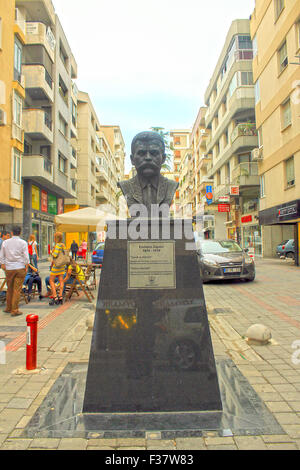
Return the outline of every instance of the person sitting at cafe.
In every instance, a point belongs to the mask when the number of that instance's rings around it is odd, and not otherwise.
[[[42,282],[37,268],[31,264],[29,263],[28,267],[23,286],[23,288],[27,289],[27,297],[29,302],[31,300],[31,296],[33,285],[34,284],[38,285],[37,286],[39,295],[39,299],[42,300],[43,299],[42,292]]]
[[[70,263],[67,269],[66,273],[64,277],[64,292],[65,290],[66,285],[69,285],[73,284],[75,278],[76,280],[76,284],[80,283],[77,281],[85,281],[85,275],[81,267],[75,260],[71,259],[70,258]]]

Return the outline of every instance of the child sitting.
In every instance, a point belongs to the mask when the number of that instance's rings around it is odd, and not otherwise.
[[[27,298],[29,302],[31,299],[32,288],[34,283],[37,285],[39,295],[39,299],[41,300],[43,299],[42,292],[42,282],[38,272],[38,269],[34,266],[30,264],[29,263],[27,272],[23,285],[23,287],[25,290],[27,286],[27,293],[28,297]]]

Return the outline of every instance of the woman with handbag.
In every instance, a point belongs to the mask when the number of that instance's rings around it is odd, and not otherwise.
[[[49,305],[59,304],[63,304],[63,299],[64,277],[66,266],[69,262],[69,257],[66,252],[66,246],[62,243],[63,235],[61,232],[56,232],[54,236],[55,243],[55,247],[52,251],[52,261],[50,271],[50,279],[49,281],[51,289],[51,293]],[[59,296],[57,296],[55,284],[55,278],[59,278]]]

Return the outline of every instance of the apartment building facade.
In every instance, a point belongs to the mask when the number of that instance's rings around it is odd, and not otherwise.
[[[174,217],[191,216],[193,215],[193,195],[194,183],[192,163],[192,151],[190,143],[190,137],[191,131],[188,129],[174,129],[170,131],[171,147],[173,150],[173,164],[175,181],[179,182],[179,187],[175,194],[174,205]]]
[[[23,223],[23,235],[25,239],[34,232],[39,247],[39,254],[41,258],[46,258],[53,243],[53,238],[55,231],[55,215],[64,213],[64,199],[74,197],[76,193],[71,185],[71,166],[73,162],[72,158],[71,139],[77,135],[72,126],[72,80],[76,77],[77,67],[71,50],[53,6],[51,0],[16,0],[17,11],[21,11],[25,21],[26,43],[22,51],[22,73],[25,83],[25,95],[23,111],[24,149],[22,171],[23,193],[23,206],[20,211],[20,218]]]
[[[252,69],[253,47],[250,35],[250,20],[234,20],[229,30],[221,53],[205,94],[205,104],[207,108],[205,116],[205,127],[209,132],[209,136],[206,142],[206,158],[209,162],[207,168],[206,177],[209,182],[213,181],[213,197],[212,202],[218,215],[218,220],[215,227],[218,232],[241,243],[243,247],[252,248],[256,254],[261,255],[261,231],[258,220],[259,183],[258,168],[258,162],[254,161],[252,151],[258,146],[258,140],[255,119],[255,95]],[[221,227],[217,227],[217,223],[227,227],[225,231]]]
[[[261,185],[259,219],[263,233],[263,256],[275,256],[276,245],[284,240],[294,238],[296,251],[296,264],[299,265],[300,239],[299,231],[300,227],[300,96],[299,88],[300,84],[300,3],[296,0],[256,0],[255,9],[251,17],[251,35],[254,47],[253,71],[256,93],[256,123],[259,133],[259,145],[256,151]]]
[[[25,95],[24,77],[22,73],[22,53],[25,43],[25,21],[23,8],[16,9],[15,1],[9,0],[3,0],[0,5],[0,158],[1,164],[0,187],[0,229],[10,229],[15,224],[21,223],[20,210],[22,206],[23,197],[22,174],[22,158],[24,147],[24,140],[22,112]]]

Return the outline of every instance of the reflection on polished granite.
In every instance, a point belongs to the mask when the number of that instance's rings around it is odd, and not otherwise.
[[[83,413],[145,413],[222,411],[222,405],[203,289],[195,246],[189,242],[193,237],[192,220],[156,220],[143,220],[138,223],[143,229],[143,239],[135,240],[130,229],[133,220],[107,222],[107,234],[112,233],[112,223],[116,232],[116,237],[106,237],[105,246],[91,346],[83,409]],[[126,237],[120,237],[121,224],[127,226]],[[153,223],[156,228],[156,237],[154,240]]]
[[[116,437],[145,437],[147,432],[160,432],[162,439],[170,438],[200,436],[206,431],[215,431],[222,435],[245,435],[282,434],[283,430],[256,393],[247,380],[230,359],[216,360],[217,371],[223,407],[223,411],[215,412],[130,413],[82,413],[84,395],[87,371],[87,363],[69,363],[54,384],[41,405],[23,432],[22,437],[80,437],[84,438],[97,437],[109,438]]]

